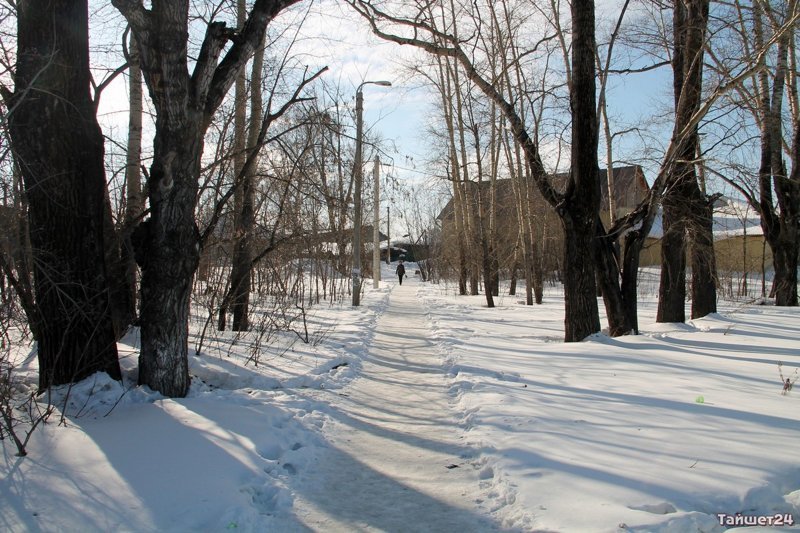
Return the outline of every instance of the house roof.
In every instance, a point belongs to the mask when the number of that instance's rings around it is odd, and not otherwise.
[[[638,165],[613,167],[614,188],[617,208],[633,208],[643,199],[649,189],[642,167]],[[511,178],[496,179],[498,202],[502,204],[513,201],[513,190]],[[608,210],[608,176],[607,169],[599,169],[599,174],[601,193],[601,208]],[[562,172],[550,176],[555,187],[561,191],[565,190],[569,172]],[[438,220],[443,220],[451,215],[453,198],[451,198],[437,217]],[[480,186],[485,189],[490,188],[491,182],[483,181]],[[471,182],[475,185],[477,191],[477,182]]]
[[[353,235],[353,228],[346,228],[340,231],[335,231],[321,232],[314,236],[309,236],[309,238],[313,238],[316,242],[323,243],[333,243],[351,240]],[[361,229],[362,241],[365,242],[372,242],[373,238],[373,225],[363,225]],[[379,241],[387,241],[387,236],[379,231]]]

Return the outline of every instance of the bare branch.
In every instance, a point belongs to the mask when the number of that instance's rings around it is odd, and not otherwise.
[[[134,29],[136,31],[140,33],[145,30],[148,24],[149,12],[144,6],[142,0],[112,0],[112,4],[119,10]]]
[[[279,13],[288,7],[299,2],[301,0],[256,0],[248,18],[241,31],[233,40],[233,45],[213,72],[213,78],[209,80],[202,80],[198,78],[195,83],[204,84],[208,83],[207,97],[205,104],[206,121],[210,121],[212,116],[233,84],[239,71],[253,54],[256,48],[262,40],[267,26]]]
[[[608,69],[607,73],[614,74],[634,74],[646,72],[670,65],[670,61],[663,61],[646,66],[638,68],[616,69]]]
[[[309,78],[305,78],[297,87],[289,100],[278,110],[274,113],[267,112],[262,120],[256,143],[247,154],[245,162],[241,170],[235,179],[232,187],[225,192],[217,203],[208,225],[201,235],[201,244],[205,244],[218,224],[227,201],[231,198],[257,160],[260,149],[268,142],[266,135],[272,123],[281,117],[294,105],[301,102],[310,100],[313,98],[303,98],[299,96],[304,88],[328,70],[327,66],[318,71]]]
[[[117,77],[128,69],[129,64],[127,61],[118,67],[102,81],[99,85],[95,86],[94,95],[94,104],[95,110],[96,112],[100,102],[100,98],[103,90],[109,86],[113,81]]]
[[[212,78],[217,67],[219,58],[227,42],[234,37],[235,31],[227,27],[224,22],[213,22],[207,26],[206,32],[191,79],[192,98],[196,107],[207,109],[206,100],[211,86]]]
[[[536,142],[531,138],[522,119],[512,104],[507,101],[494,85],[480,74],[454,37],[418,22],[389,16],[363,0],[350,0],[350,4],[366,19],[375,34],[385,40],[402,45],[410,45],[424,50],[435,55],[455,58],[461,65],[469,79],[500,108],[508,121],[515,138],[522,147],[536,183],[545,200],[555,208],[561,206],[565,200],[564,196],[553,187],[548,178],[541,159]],[[383,31],[377,24],[380,19],[413,29],[415,37],[404,37]],[[416,37],[419,33],[429,34],[439,42],[447,42],[449,46],[440,45]]]

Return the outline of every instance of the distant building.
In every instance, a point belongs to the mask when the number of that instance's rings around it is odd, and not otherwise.
[[[491,183],[481,182],[482,202],[486,205],[494,204],[494,253],[501,270],[509,271],[521,266],[519,219],[514,185],[510,179],[497,179],[493,198],[491,198]],[[535,187],[530,196],[532,219],[526,221],[531,225],[536,253],[540,259],[542,272],[559,271],[562,258],[563,231],[557,216],[551,207],[544,200]],[[638,165],[617,167],[613,169],[616,216],[620,217],[632,211],[647,194],[649,189],[642,168]],[[442,226],[444,260],[454,266],[456,262],[458,241],[455,235],[454,201],[450,199],[437,218]],[[606,223],[610,221],[608,175],[606,169],[601,169],[599,175],[601,191],[601,218]],[[566,188],[568,173],[560,173],[552,176],[552,183],[562,191]],[[472,209],[477,209],[478,185],[471,182],[470,187]],[[492,217],[487,215],[487,222]]]
[[[772,267],[772,253],[764,238],[758,213],[748,203],[723,196],[714,204],[713,221],[713,231],[717,270],[721,272],[761,272]],[[663,222],[661,209],[659,210],[640,258],[641,266],[660,266],[660,242],[663,235]]]
[[[770,269],[772,262],[771,252],[764,239],[758,214],[748,204],[722,196],[714,206],[714,234],[717,269],[721,272],[761,272],[763,268]],[[519,241],[519,221],[513,184],[510,179],[498,179],[492,199],[490,182],[481,182],[482,202],[488,206],[494,200],[494,215],[495,255],[501,270],[509,271],[520,266]],[[541,260],[541,268],[545,273],[559,271],[562,258],[563,231],[554,210],[542,198],[537,189],[532,196],[532,220],[528,220],[532,227],[535,247]],[[649,190],[642,167],[637,165],[613,168],[616,219],[627,215],[645,198]],[[442,229],[444,259],[455,267],[458,241],[455,235],[455,224],[452,198],[438,216]],[[640,266],[657,266],[661,264],[660,243],[663,233],[662,218],[659,210],[640,257]],[[599,174],[601,190],[601,218],[607,226],[610,221],[607,170],[601,169]],[[560,173],[551,177],[554,185],[562,191],[566,186],[568,173]],[[473,209],[477,209],[478,186],[473,182],[469,187]],[[487,214],[487,224],[492,218]]]

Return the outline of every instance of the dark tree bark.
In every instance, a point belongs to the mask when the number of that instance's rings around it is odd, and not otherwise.
[[[692,281],[691,288],[692,294],[691,319],[700,318],[717,311],[717,301],[716,290],[717,286],[716,261],[713,238],[713,199],[706,197],[699,189],[695,190],[691,221],[689,225],[690,245],[690,256],[692,272]]]
[[[772,233],[770,245],[773,250],[773,260],[775,272],[775,278],[773,282],[773,289],[777,306],[798,306],[798,261],[800,257],[800,123],[797,124],[793,137],[792,162],[793,166],[790,175],[775,175],[775,189],[780,209],[777,224],[773,223],[779,230]]]
[[[633,327],[629,318],[624,299],[625,295],[620,288],[620,260],[618,251],[613,240],[609,239],[604,230],[602,221],[598,218],[595,229],[596,236],[593,248],[595,256],[598,283],[604,303],[611,336],[620,336],[630,333]]]
[[[249,310],[253,264],[252,238],[255,225],[255,203],[256,173],[257,165],[253,163],[243,168],[240,187],[240,202],[236,212],[235,228],[238,238],[236,244],[231,285],[236,288],[232,303],[234,331],[245,331],[249,329]],[[261,90],[264,50],[263,45],[257,49],[254,57],[251,77],[250,118],[246,147],[248,155],[258,149],[259,121],[263,111]]]
[[[235,101],[234,124],[235,137],[234,148],[234,172],[236,179],[234,201],[234,245],[230,286],[230,298],[226,294],[225,301],[229,300],[233,315],[232,331],[247,331],[249,327],[249,308],[251,289],[252,261],[252,234],[254,226],[254,171],[244,172],[246,155],[253,150],[258,134],[262,114],[261,97],[261,66],[263,62],[263,47],[260,46],[254,61],[251,88],[251,119],[247,135],[246,90],[246,77],[243,69],[235,81]],[[246,8],[244,0],[237,0],[237,24],[242,27],[246,19]],[[220,312],[222,321],[223,308]]]
[[[783,159],[781,114],[788,59],[789,39],[793,33],[787,33],[778,39],[776,64],[772,90],[769,89],[769,76],[765,67],[759,75],[759,85],[761,96],[759,111],[761,122],[761,159],[759,173],[759,199],[752,198],[750,202],[759,212],[765,239],[773,254],[774,277],[772,291],[776,304],[780,306],[798,306],[797,284],[798,254],[800,247],[800,122],[795,128],[792,149],[792,171],[788,174]],[[763,46],[762,12],[757,8],[755,18],[755,37],[757,45]],[[779,210],[774,204],[773,192],[777,198]]]
[[[644,243],[645,237],[649,231],[649,227],[646,232],[642,229],[630,231],[625,237],[625,243],[623,251],[622,272],[620,288],[625,315],[631,330],[635,335],[639,335],[638,320],[638,297],[637,292],[638,272],[640,261],[640,254]]]
[[[673,13],[673,88],[675,104],[675,122],[673,142],[676,146],[676,159],[669,167],[666,190],[663,201],[663,217],[664,235],[661,246],[662,266],[657,317],[658,322],[685,322],[686,278],[686,252],[687,238],[690,246],[693,277],[692,294],[692,317],[698,318],[716,310],[716,277],[710,201],[699,187],[694,162],[697,153],[698,139],[697,126],[689,124],[700,106],[702,91],[704,45],[708,19],[709,0],[676,0]]]
[[[209,24],[191,75],[187,47],[189,36],[189,0],[152,0],[150,9],[146,9],[141,0],[111,0],[131,25],[140,47],[142,73],[157,114],[153,161],[148,180],[150,217],[137,228],[133,239],[138,263],[142,269],[141,292],[141,329],[140,382],[167,396],[182,397],[188,392],[190,381],[188,370],[188,333],[189,303],[192,277],[198,265],[201,241],[194,217],[204,135],[215,111],[234,82],[236,76],[262,40],[267,25],[279,12],[300,0],[256,0],[241,31],[235,34],[220,21]],[[229,41],[233,42],[220,61],[220,55]]]
[[[692,274],[692,300],[691,315],[693,319],[702,317],[717,311],[717,285],[716,258],[713,243],[713,197],[709,197],[701,186],[697,174],[696,165],[692,164],[687,184],[689,188],[687,194],[690,211],[686,217],[689,239]],[[683,88],[679,94],[689,102],[690,106],[675,105],[679,111],[688,110],[680,118],[682,124],[686,124],[700,107],[702,96],[703,64],[706,32],[709,14],[709,0],[691,0],[687,2],[685,15],[686,19],[684,54],[684,65]],[[687,150],[693,150],[692,154],[686,153],[686,161],[691,161],[699,152],[699,135],[695,126],[687,139]]]
[[[682,207],[679,199],[669,192],[665,197],[663,203],[663,221],[664,233],[661,240],[661,267],[657,316],[657,322],[685,322],[686,281],[686,232],[682,217]]]
[[[9,118],[12,143],[22,174],[29,207],[30,237],[34,262],[35,301],[37,309],[33,331],[37,333],[40,388],[77,381],[97,371],[104,371],[116,380],[121,378],[109,297],[109,284],[104,252],[104,231],[110,225],[105,208],[104,144],[91,97],[88,40],[88,8],[86,0],[32,0],[18,3],[18,56],[14,95],[7,95],[13,110]]]
[[[598,124],[596,114],[595,20],[593,0],[573,0],[571,5],[572,19],[572,83],[570,87],[570,97],[572,120],[571,172],[572,178],[567,191],[567,206],[558,210],[565,230],[565,296],[567,341],[577,341],[600,330],[596,293],[595,274],[595,264],[593,255],[596,226],[600,205],[600,193],[599,170],[597,162],[598,136]]]

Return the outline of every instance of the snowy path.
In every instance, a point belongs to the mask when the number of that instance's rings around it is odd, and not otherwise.
[[[331,421],[325,424],[325,434],[332,446],[319,460],[314,472],[316,482],[294,498],[297,518],[313,531],[485,531],[499,528],[490,521],[486,510],[488,482],[482,482],[480,465],[475,459],[478,453],[463,443],[462,433],[451,407],[447,381],[436,346],[431,342],[425,316],[415,295],[417,284],[413,278],[393,289],[388,306],[378,321],[376,332],[358,377],[346,388],[329,396]]]

